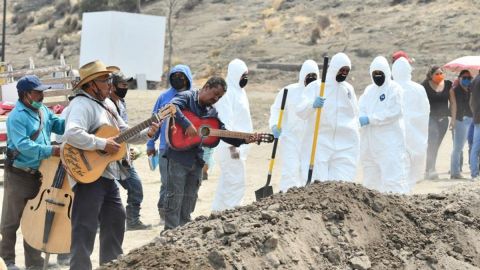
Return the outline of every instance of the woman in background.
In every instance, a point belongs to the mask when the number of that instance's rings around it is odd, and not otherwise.
[[[438,66],[432,66],[428,72],[425,79],[422,83],[426,91],[430,106],[430,112],[428,134],[427,161],[426,162],[426,179],[438,179],[438,174],[436,171],[436,161],[439,148],[448,128],[449,124],[448,116],[451,114],[452,119],[450,123],[451,128],[455,127],[456,113],[456,106],[455,95],[452,86],[452,81],[446,80],[443,70]],[[449,102],[450,104],[450,111],[449,108]]]

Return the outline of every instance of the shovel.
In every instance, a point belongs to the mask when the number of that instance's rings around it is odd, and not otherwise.
[[[278,144],[278,138],[275,138],[274,141],[272,153],[270,161],[269,168],[266,185],[263,187],[255,191],[256,200],[259,201],[263,198],[273,195],[273,189],[271,185],[270,185],[272,174],[275,159],[277,146]],[[285,88],[283,94],[281,105],[278,122],[277,123],[277,128],[280,130],[283,117],[283,114],[287,96],[289,90]]]
[[[317,107],[316,112],[316,119],[315,123],[314,132],[311,155],[307,180],[306,185],[308,185],[311,183],[315,158],[316,149],[318,136],[318,130],[320,125],[320,121],[322,109]],[[325,86],[326,75],[328,67],[329,58],[328,57],[324,57],[324,61],[322,69],[322,77],[320,89],[320,96],[322,97],[324,96]]]

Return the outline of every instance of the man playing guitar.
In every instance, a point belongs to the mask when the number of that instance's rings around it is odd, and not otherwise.
[[[194,210],[198,195],[198,191],[201,181],[201,175],[204,162],[202,157],[203,153],[201,145],[185,150],[174,150],[170,144],[164,154],[168,161],[167,170],[168,174],[167,179],[167,189],[165,205],[165,229],[171,229],[183,225],[191,220],[191,214]],[[170,102],[177,107],[175,119],[183,128],[188,136],[194,137],[199,135],[197,130],[190,121],[180,110],[188,110],[198,117],[217,117],[217,111],[212,105],[216,103],[225,93],[227,89],[226,83],[224,79],[220,77],[211,77],[200,90],[188,90],[180,93]],[[254,142],[259,139],[259,135],[255,133],[246,139],[222,138],[220,139],[237,147],[242,144]],[[219,129],[226,129],[222,122]]]

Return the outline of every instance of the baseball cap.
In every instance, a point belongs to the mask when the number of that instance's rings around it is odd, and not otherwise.
[[[410,63],[412,63],[413,62],[411,58],[409,57],[407,53],[401,50],[397,51],[392,54],[392,63],[394,62],[401,57],[407,58],[405,59]]]
[[[129,82],[133,80],[133,77],[127,77],[123,72],[119,71],[112,73],[113,83],[115,85],[121,82]]]
[[[33,90],[38,91],[42,91],[52,88],[46,86],[42,84],[39,78],[35,75],[26,75],[19,79],[17,83],[16,87],[18,91],[28,91]]]

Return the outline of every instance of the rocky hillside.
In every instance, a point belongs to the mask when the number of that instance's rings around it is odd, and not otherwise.
[[[197,79],[219,72],[225,72],[226,64],[234,57],[242,58],[255,73],[251,80],[261,84],[272,84],[271,91],[280,86],[296,80],[296,73],[255,69],[258,63],[275,63],[300,64],[306,59],[311,58],[321,63],[323,56],[343,51],[351,57],[353,65],[351,80],[360,93],[369,82],[368,70],[371,60],[377,55],[389,56],[393,52],[400,49],[407,51],[416,61],[415,79],[422,80],[428,66],[432,64],[443,64],[459,56],[477,54],[480,49],[480,18],[475,8],[480,4],[480,0],[350,0],[346,1],[326,0],[246,0],[241,2],[232,0],[182,0],[176,11],[173,63],[185,63],[190,65]],[[69,64],[78,65],[81,30],[81,18],[78,0],[38,0],[34,1],[20,0],[9,5],[8,31],[6,56],[8,61],[19,67],[27,65],[29,56],[34,58],[38,66],[55,63],[61,52]],[[141,8],[142,13],[156,15],[167,15],[166,1],[149,0]]]

